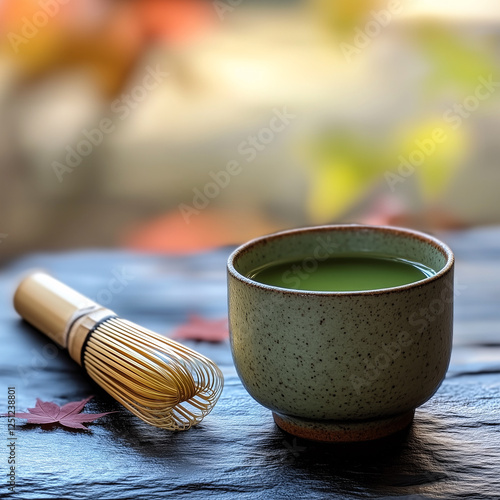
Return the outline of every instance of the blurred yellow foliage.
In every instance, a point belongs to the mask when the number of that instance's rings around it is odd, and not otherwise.
[[[423,162],[412,162],[415,168],[421,195],[425,202],[435,201],[446,189],[461,165],[462,161],[468,150],[468,136],[463,126],[457,127],[439,118],[429,120],[418,125],[408,133],[401,149],[403,158],[411,158],[412,152],[421,151],[419,156],[423,158]]]
[[[383,178],[384,173],[395,161],[395,156],[390,154],[395,150],[390,143],[382,143],[369,140],[352,131],[339,131],[333,134],[328,134],[314,141],[307,155],[312,156],[311,169],[310,193],[307,204],[308,214],[314,223],[320,223],[330,220],[348,210],[351,206],[362,198],[377,180]]]
[[[307,203],[309,215],[315,223],[319,223],[339,218],[377,186],[383,186],[388,171],[394,182],[386,182],[390,192],[394,192],[401,183],[412,177],[411,182],[416,186],[420,203],[436,203],[443,194],[471,151],[473,120],[470,115],[490,106],[485,101],[492,99],[500,77],[500,72],[493,53],[487,46],[468,41],[458,29],[423,18],[420,22],[408,26],[402,39],[406,44],[409,40],[414,57],[425,62],[425,71],[420,74],[420,110],[400,132],[401,122],[389,126],[383,137],[376,133],[370,138],[356,130],[349,131],[325,130],[322,138],[313,140],[313,145],[309,152],[310,174],[310,195]],[[319,0],[310,0],[336,22],[331,27],[342,34],[360,24],[362,18],[377,7],[378,2],[330,2]]]
[[[356,194],[361,194],[364,183],[364,179],[360,178],[359,171],[349,165],[343,165],[337,164],[332,168],[327,166],[319,169],[313,173],[311,184],[311,191],[308,204],[308,211],[310,216],[315,223],[320,223],[333,214],[341,213],[353,200]]]
[[[307,204],[308,214],[314,223],[323,223],[339,217],[367,195],[370,190],[384,184],[389,194],[393,189],[389,184],[385,185],[388,173],[392,176],[393,181],[392,186],[396,188],[415,174],[422,199],[426,202],[435,201],[447,187],[460,166],[469,149],[468,136],[465,125],[460,126],[441,117],[421,121],[395,139],[389,139],[376,143],[354,132],[338,132],[314,142],[309,154],[312,159],[310,175],[310,191]]]
[[[342,38],[347,36],[352,37],[353,31],[356,27],[360,26],[368,17],[371,11],[379,8],[384,5],[383,0],[309,0],[317,15],[328,29],[336,35]]]
[[[500,78],[500,72],[493,53],[489,53],[483,44],[480,48],[466,42],[460,34],[452,29],[443,27],[432,22],[423,22],[416,25],[411,32],[416,46],[425,58],[431,69],[428,73],[426,81],[428,94],[431,97],[444,88],[455,88],[468,94],[472,93],[478,84],[478,78],[482,76],[486,78],[491,75]]]

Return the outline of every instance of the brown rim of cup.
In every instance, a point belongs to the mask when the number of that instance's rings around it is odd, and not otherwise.
[[[441,278],[450,272],[453,268],[455,260],[454,255],[449,246],[432,236],[416,230],[390,226],[376,226],[356,224],[342,224],[340,225],[327,225],[306,227],[282,231],[253,239],[235,249],[228,258],[227,267],[228,271],[234,278],[247,284],[262,289],[286,294],[311,296],[315,295],[324,296],[349,296],[378,295],[397,292],[421,287]],[[419,281],[395,287],[364,291],[316,291],[289,289],[261,283],[245,276],[236,270],[234,262],[242,255],[257,245],[272,240],[303,233],[307,233],[351,230],[354,229],[363,229],[375,231],[380,231],[413,238],[429,244],[439,250],[447,260],[444,267],[434,275]]]

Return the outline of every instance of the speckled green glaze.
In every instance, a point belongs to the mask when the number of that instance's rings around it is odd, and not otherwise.
[[[236,368],[243,384],[252,397],[284,419],[289,418],[319,421],[324,425],[331,421],[351,422],[359,428],[360,421],[387,420],[411,412],[430,398],[444,379],[451,353],[453,312],[453,278],[454,258],[450,249],[439,241],[425,234],[406,229],[349,225],[340,225],[291,230],[257,239],[238,248],[228,259],[229,322],[232,353]],[[338,253],[372,251],[420,262],[435,269],[437,275],[412,284],[388,289],[360,292],[315,292],[289,290],[262,284],[244,276],[256,267],[278,260],[304,258],[303,272],[314,268],[314,260]]]

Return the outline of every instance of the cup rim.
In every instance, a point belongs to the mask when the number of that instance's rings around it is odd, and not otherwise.
[[[230,254],[227,263],[228,273],[236,279],[254,287],[270,291],[300,296],[359,296],[388,294],[418,288],[424,286],[443,277],[452,270],[455,260],[454,254],[448,245],[431,235],[412,229],[393,226],[380,226],[357,224],[334,224],[332,225],[325,225],[304,227],[286,230],[255,238],[241,245]],[[386,288],[360,291],[322,291],[290,289],[262,283],[247,277],[235,269],[234,262],[240,255],[252,249],[255,245],[279,238],[305,233],[349,230],[354,228],[380,231],[388,233],[408,236],[430,244],[439,250],[446,258],[446,265],[434,275],[409,284]]]

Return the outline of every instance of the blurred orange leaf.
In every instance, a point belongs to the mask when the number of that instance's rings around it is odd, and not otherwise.
[[[221,246],[238,244],[257,236],[275,231],[279,228],[257,213],[238,210],[223,210],[207,209],[197,214],[193,214],[187,222],[179,210],[174,210],[132,230],[125,237],[125,245],[136,250],[166,252],[176,254],[182,254],[207,250]]]

